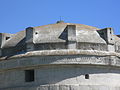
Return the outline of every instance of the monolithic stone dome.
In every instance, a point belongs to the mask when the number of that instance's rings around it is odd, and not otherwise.
[[[27,51],[27,46],[31,45],[33,46],[28,49],[32,48],[34,50],[32,51],[39,50],[45,50],[62,49],[72,49],[72,48],[90,50],[100,50],[104,51],[108,50],[107,43],[112,43],[116,40],[119,39],[117,36],[113,35],[113,31],[112,28],[107,28],[103,30],[102,28],[102,30],[95,27],[85,25],[81,24],[66,23],[62,22],[57,22],[59,23],[35,27],[30,27],[26,28],[26,30],[19,32],[15,34],[10,34],[2,33],[0,34],[1,38],[1,46],[2,52],[3,50],[2,56],[6,56],[11,55],[22,53]],[[108,40],[108,36],[112,38],[112,40]],[[71,46],[69,45],[75,45],[73,46],[69,47]],[[110,35],[106,35],[108,34],[112,34]],[[117,39],[114,40],[114,38],[115,38]],[[29,45],[27,44],[28,42],[29,44]],[[12,48],[12,52],[11,50]],[[110,30],[110,33],[109,32]]]
[[[113,28],[107,28],[101,29],[94,27],[81,24],[65,23],[61,21],[56,22],[58,23],[41,26],[35,27],[29,27],[22,31],[15,34],[0,33],[0,90],[119,90],[120,88],[120,35],[114,35]]]

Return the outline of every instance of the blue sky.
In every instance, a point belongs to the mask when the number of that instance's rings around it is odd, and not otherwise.
[[[60,17],[60,15],[65,22],[73,23],[77,23],[84,24],[97,27],[99,28],[112,27],[114,28],[115,34],[120,34],[120,0],[0,0],[0,32],[7,33],[15,33],[25,29],[26,27],[33,26],[38,26],[55,23],[59,20]]]

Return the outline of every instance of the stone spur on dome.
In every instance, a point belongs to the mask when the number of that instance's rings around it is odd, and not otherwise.
[[[0,33],[0,90],[119,90],[120,88],[120,51],[120,35],[114,35],[114,32],[112,28],[107,28],[101,29],[87,25],[70,23],[66,23],[63,21],[57,21],[57,23],[35,27],[29,27],[22,31],[15,34]]]

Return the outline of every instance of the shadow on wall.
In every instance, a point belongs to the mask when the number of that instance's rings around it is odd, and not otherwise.
[[[40,85],[51,84],[56,84],[61,83],[62,85],[62,81],[63,82],[67,84],[77,84],[81,82],[85,82],[87,78],[88,79],[90,79],[86,82],[94,82],[94,84],[97,80],[99,82],[97,83],[104,83],[105,81],[105,83],[112,80],[114,81],[113,78],[112,74],[116,74],[116,77],[119,76],[120,72],[119,69],[112,68],[108,66],[107,67],[105,66],[97,66],[81,65],[76,65],[78,64],[73,65],[67,64],[69,65],[63,65],[63,64],[61,65],[59,64],[57,65],[42,66],[38,69],[36,69],[36,74],[37,76],[36,81],[39,82]],[[54,60],[54,58],[51,60],[56,61],[61,61],[64,57],[63,58],[59,59],[61,58],[56,59],[56,57]],[[51,57],[50,59],[49,57],[49,63],[54,63],[50,61]],[[117,83],[117,79],[115,77],[114,79],[116,80],[116,84]],[[105,79],[104,82],[103,82],[103,76]],[[95,78],[98,76],[100,78]],[[67,60],[69,58],[68,56]],[[73,58],[74,60],[74,57]]]

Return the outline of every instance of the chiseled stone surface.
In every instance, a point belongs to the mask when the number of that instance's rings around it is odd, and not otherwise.
[[[22,88],[22,90],[29,89],[32,90],[55,90],[78,90],[76,89],[81,90],[79,89],[86,90],[106,90],[118,90],[114,88],[116,88],[120,87],[119,83],[120,81],[120,69],[118,68],[96,66],[80,65],[55,65],[53,66],[49,65],[51,66],[47,66],[29,67],[30,68],[34,68],[35,70],[35,80],[34,82],[30,82],[26,83],[24,80],[24,69],[16,69],[8,71],[5,71],[3,74],[1,71],[0,76],[0,84],[1,90],[21,90],[20,88]],[[88,73],[89,73],[90,77],[89,79],[85,79],[85,74]]]
[[[119,35],[114,35],[112,28],[99,29],[94,27],[89,26],[80,24],[66,23],[60,21],[55,24],[46,25],[37,27],[30,27],[26,28],[26,30],[19,32],[15,34],[10,34],[0,33],[0,90],[120,90],[120,39]],[[26,82],[26,75],[29,77],[25,70],[34,70],[34,75],[29,73],[35,79],[32,81]]]
[[[109,66],[107,65],[112,66],[120,66],[120,62],[118,58],[113,58],[115,57],[111,58],[109,55],[108,57],[102,56],[96,56],[90,55],[92,56],[78,55],[68,55],[66,56],[38,56],[25,58],[21,58],[10,60],[5,60],[0,62],[0,69],[1,67],[0,71],[1,71],[5,69],[21,68],[24,67],[29,66],[27,67],[31,66],[46,65],[62,64],[60,65],[65,64],[80,64],[80,65],[84,64],[88,64],[89,66],[89,64],[93,65],[91,64],[96,65],[102,65]]]

